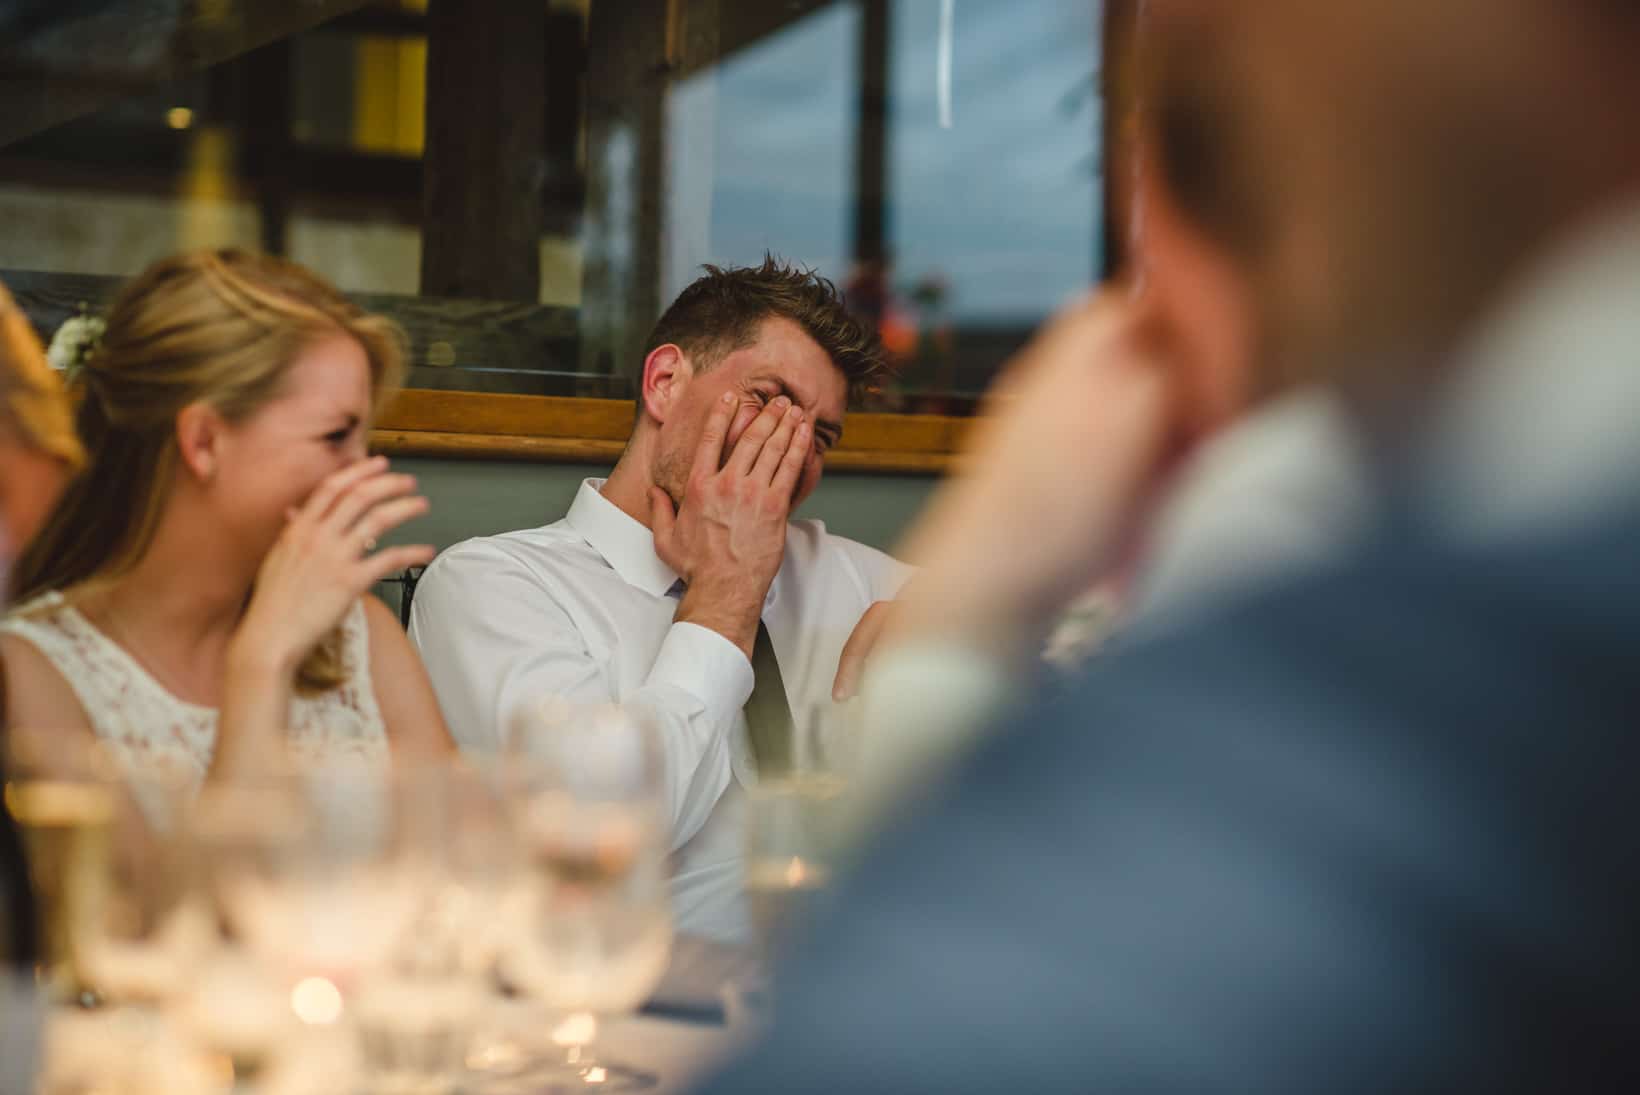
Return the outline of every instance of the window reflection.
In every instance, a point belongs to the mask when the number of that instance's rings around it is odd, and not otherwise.
[[[648,324],[703,263],[755,263],[767,250],[816,267],[844,287],[905,366],[902,380],[880,398],[883,408],[963,413],[1027,332],[1099,270],[1101,111],[1097,93],[1100,5],[1089,0],[547,0],[524,25],[541,48],[504,48],[472,30],[502,7],[496,0],[312,0],[300,19],[286,0],[213,0],[208,5],[104,0],[94,21],[71,25],[69,8],[31,0],[4,24],[0,74],[12,91],[0,125],[0,276],[16,283],[40,326],[52,328],[83,298],[179,247],[239,245],[285,253],[405,320],[415,339],[415,386],[629,397]],[[524,112],[501,91],[439,86],[428,65],[453,25],[477,68],[495,70],[503,86],[543,89],[539,140],[494,143],[514,160],[433,141],[441,116],[480,136]],[[467,232],[462,218],[492,192],[502,216],[500,230]],[[468,197],[442,204],[430,197],[436,178],[466,182]],[[119,35],[140,25],[147,39],[122,57]],[[529,216],[506,218],[522,177]],[[476,276],[429,278],[429,261],[441,272],[469,263]],[[510,264],[528,277],[485,276]]]

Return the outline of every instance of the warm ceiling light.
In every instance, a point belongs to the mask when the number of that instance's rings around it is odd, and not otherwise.
[[[194,114],[191,109],[184,107],[174,107],[169,110],[166,115],[167,124],[172,128],[178,130],[188,129],[193,123]]]

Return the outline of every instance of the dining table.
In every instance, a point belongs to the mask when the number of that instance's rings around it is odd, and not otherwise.
[[[760,965],[748,949],[699,938],[681,936],[674,943],[667,971],[647,1001],[634,1013],[602,1019],[594,1049],[597,1059],[644,1074],[652,1095],[684,1095],[753,1036],[759,1018],[740,1005],[761,983]],[[0,1094],[33,1090],[21,1077],[25,1026],[42,1027],[37,1041],[48,1082],[41,1095],[65,1091],[117,1090],[135,1095],[233,1091],[241,1088],[212,1073],[159,1016],[141,1009],[62,1004],[30,1010],[15,993],[3,1010],[8,1040],[17,1042],[0,1071]],[[378,1090],[360,1059],[357,1035],[341,1029],[305,1040],[303,1056],[247,1087],[261,1095],[352,1089],[362,1093]],[[449,1086],[452,1095],[527,1095],[560,1088],[531,1082],[527,1071],[512,1080],[491,1076],[455,1077]],[[527,1041],[543,1042],[553,1017],[525,998],[498,1002],[495,1016],[503,1025],[530,1024],[534,1030],[517,1029]],[[117,1071],[122,1081],[114,1088],[97,1081]]]

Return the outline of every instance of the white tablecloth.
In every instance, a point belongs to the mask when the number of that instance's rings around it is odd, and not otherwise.
[[[698,941],[679,940],[671,968],[652,1005],[656,1013],[613,1018],[602,1024],[595,1049],[599,1060],[648,1072],[656,1078],[655,1095],[681,1095],[742,1043],[747,1032],[709,1014],[718,1006],[720,987],[729,980],[751,977],[755,968],[741,952]],[[114,1008],[90,1011],[62,1006],[48,1013],[44,1043],[47,1070],[68,1088],[99,1089],[111,1076],[122,1078],[121,1090],[140,1095],[202,1095],[222,1090],[221,1073],[199,1059],[161,1018],[148,1012]],[[340,1028],[329,1035],[316,1031],[305,1041],[302,1060],[290,1064],[279,1077],[264,1075],[261,1089],[306,1095],[317,1090],[336,1090],[339,1078],[361,1077],[357,1038]],[[501,1005],[491,1018],[525,1043],[549,1044],[555,1017],[526,1002]],[[27,1010],[13,1005],[13,1018]],[[528,1086],[506,1087],[523,1094]]]

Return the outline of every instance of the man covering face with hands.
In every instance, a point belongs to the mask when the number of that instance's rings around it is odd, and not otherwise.
[[[709,271],[681,294],[652,331],[643,367],[637,419],[628,447],[608,480],[584,482],[565,519],[544,527],[467,541],[449,550],[427,570],[412,606],[412,630],[456,738],[469,750],[495,750],[517,706],[553,695],[572,703],[618,703],[640,707],[659,724],[671,838],[675,914],[679,931],[729,940],[744,935],[740,866],[744,786],[788,763],[793,720],[832,696],[845,646],[874,628],[873,604],[893,598],[910,570],[876,550],[829,534],[819,521],[791,521],[791,513],[818,485],[826,455],[842,436],[846,403],[885,371],[876,335],[847,312],[830,282],[768,259],[761,267]]]

